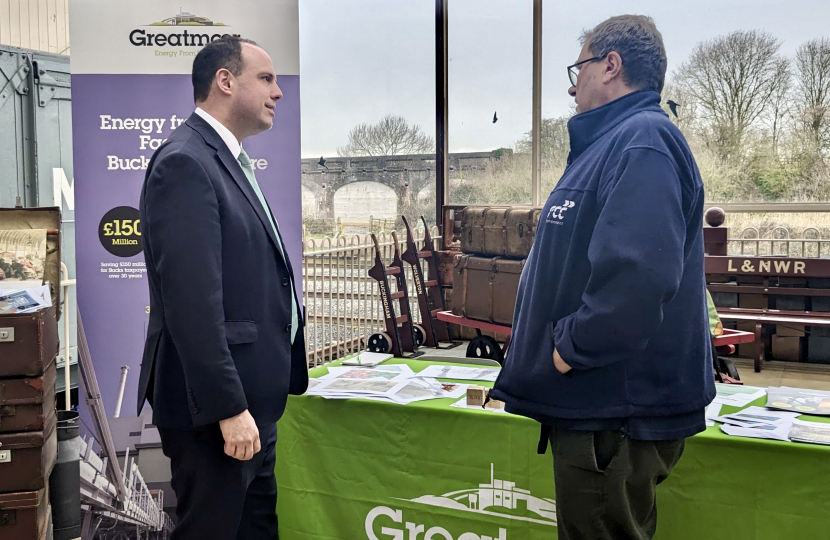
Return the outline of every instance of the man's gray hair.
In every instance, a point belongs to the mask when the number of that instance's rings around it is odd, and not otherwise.
[[[647,88],[661,92],[664,85],[667,66],[667,57],[661,34],[651,17],[639,15],[623,15],[610,18],[596,26],[593,30],[585,31],[580,39],[581,45],[587,43],[592,56],[603,57],[615,50],[622,59],[622,71],[623,81],[632,88],[639,89]]]

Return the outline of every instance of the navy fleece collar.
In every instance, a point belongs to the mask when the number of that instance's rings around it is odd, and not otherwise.
[[[569,120],[568,125],[570,140],[570,150],[569,163],[576,159],[594,142],[621,122],[638,112],[649,111],[665,114],[660,105],[661,95],[653,90],[647,89],[633,92],[597,108],[576,115]]]

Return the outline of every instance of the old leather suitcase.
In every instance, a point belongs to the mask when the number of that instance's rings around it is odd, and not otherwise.
[[[56,403],[56,393],[55,384],[57,375],[56,368],[56,362],[52,361],[42,377],[31,378],[0,379],[0,433],[43,430],[49,417],[54,414]]]
[[[466,207],[462,213],[462,249],[464,253],[486,256],[494,256],[521,259],[528,257],[535,235],[541,209],[528,206],[498,207],[474,207]]]
[[[451,339],[469,341],[473,339],[479,335],[476,329],[468,326],[462,326],[457,324],[449,323],[448,325]],[[451,287],[445,287],[444,292],[445,307],[450,311],[453,311],[453,292]],[[492,332],[485,331],[481,331],[481,335],[485,335],[493,338],[499,342],[503,342],[506,337],[502,334],[496,334]]]
[[[480,206],[468,206],[461,211],[461,248],[462,252],[471,254],[484,253],[485,245],[485,235],[484,231],[485,221],[485,216],[490,207]]]
[[[511,326],[520,277],[525,261],[499,258],[490,258],[462,255],[457,262],[453,278],[453,313],[467,318]]]
[[[0,493],[34,491],[41,489],[48,485],[48,479],[57,457],[57,446],[56,415],[52,414],[47,420],[45,429],[38,431],[7,433],[0,433]]]
[[[51,508],[49,504],[48,489],[40,489],[42,490],[17,493],[0,493],[0,539],[17,540],[44,540],[49,538],[51,518]]]
[[[0,332],[10,332],[8,340],[0,340],[0,378],[19,377],[39,377],[54,360],[58,351],[58,341],[56,311],[55,305],[34,313],[0,315]]]
[[[506,243],[507,239],[506,228],[506,224],[507,218],[511,210],[510,208],[491,208],[485,211],[484,222],[484,246],[482,250],[478,252],[483,255],[500,256],[506,256]]]
[[[513,207],[509,212],[505,220],[505,237],[504,256],[511,258],[524,259],[528,257],[535,238],[535,235],[542,209],[529,207]]]

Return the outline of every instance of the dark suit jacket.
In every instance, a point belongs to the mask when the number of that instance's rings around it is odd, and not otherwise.
[[[297,301],[289,278],[293,273],[287,253],[283,259],[267,216],[241,167],[217,132],[195,113],[155,152],[147,171],[140,201],[141,226],[150,292],[150,317],[139,383],[138,405],[139,413],[146,397],[153,407],[153,422],[160,427],[189,428],[204,426],[249,410],[258,423],[276,422],[283,413],[288,394],[303,394],[308,384],[302,314],[293,347],[290,339],[291,303]]]

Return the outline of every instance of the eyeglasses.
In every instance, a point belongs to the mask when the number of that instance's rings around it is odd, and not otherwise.
[[[582,65],[590,62],[602,60],[606,57],[604,56],[600,57],[596,56],[598,57],[593,57],[574,64],[567,67],[568,75],[571,83],[574,87],[577,85],[578,75],[580,71]]]

